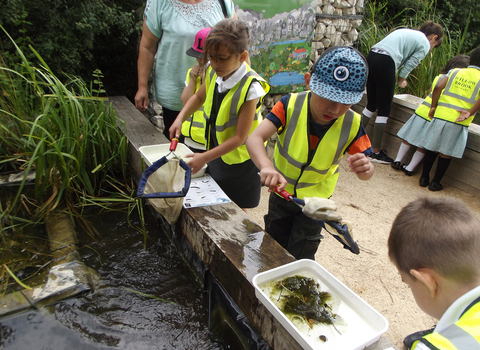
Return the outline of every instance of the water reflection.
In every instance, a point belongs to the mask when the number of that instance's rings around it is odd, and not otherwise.
[[[95,291],[77,298],[67,300],[37,311],[32,311],[0,320],[0,349],[41,349],[58,350],[109,349],[113,348],[126,349],[197,349],[214,350],[229,347],[210,341],[207,325],[208,319],[208,299],[197,276],[184,261],[152,217],[147,224],[147,233],[149,237],[144,245],[144,236],[129,226],[125,221],[125,214],[120,213],[116,214],[108,213],[95,218],[95,225],[103,238],[103,242],[92,242],[88,235],[79,234],[81,253],[86,265],[99,272],[99,276]],[[150,295],[170,301],[166,302],[133,292],[131,290]]]

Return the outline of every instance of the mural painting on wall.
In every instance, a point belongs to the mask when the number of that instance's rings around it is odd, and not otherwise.
[[[237,16],[249,25],[251,38],[250,56],[252,65],[256,72],[266,79],[272,87],[270,93],[285,93],[302,91],[305,89],[304,82],[304,74],[309,70],[309,61],[315,21],[315,11],[318,1],[293,0],[263,0],[259,1],[245,0],[235,0]]]

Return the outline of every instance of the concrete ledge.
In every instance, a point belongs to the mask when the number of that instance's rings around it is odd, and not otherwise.
[[[173,233],[179,232],[198,255],[261,335],[273,349],[287,349],[298,350],[303,349],[297,342],[255,296],[255,290],[251,280],[256,274],[285,264],[296,260],[234,203],[229,203],[212,206],[187,209],[183,209]],[[141,175],[143,167],[138,150],[142,146],[169,142],[124,96],[110,97],[110,99],[120,118],[127,123],[126,135],[131,143],[130,150],[134,153],[130,155],[137,176]],[[388,339],[381,337],[380,341],[366,348],[370,350],[394,349]]]

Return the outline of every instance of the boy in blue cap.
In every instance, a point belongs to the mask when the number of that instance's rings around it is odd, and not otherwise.
[[[272,110],[246,141],[247,148],[253,161],[259,170],[262,183],[270,188],[269,210],[265,218],[265,230],[297,259],[307,258],[314,260],[315,254],[322,237],[320,225],[313,219],[305,215],[300,207],[291,201],[287,201],[273,191],[278,185],[278,191],[285,190],[297,198],[312,197],[329,198],[333,194],[339,173],[339,162],[347,151],[351,156],[347,159],[350,169],[362,180],[368,180],[373,176],[374,168],[367,156],[373,153],[370,141],[361,123],[361,116],[350,109],[351,105],[359,102],[363,95],[368,73],[368,66],[364,57],[356,50],[350,47],[340,46],[326,50],[305,77],[306,86],[310,91],[286,95],[274,106]],[[264,144],[276,131],[278,135],[274,153],[274,162],[270,161],[265,149]]]

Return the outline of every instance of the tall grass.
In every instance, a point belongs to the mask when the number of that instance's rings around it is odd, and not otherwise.
[[[3,61],[0,70],[0,88],[3,92],[0,96],[0,137],[2,141],[0,160],[0,171],[5,172],[23,170],[36,173],[34,199],[43,204],[37,207],[37,215],[57,207],[61,201],[74,202],[79,195],[99,196],[109,176],[127,178],[127,140],[121,129],[123,122],[118,119],[113,108],[105,103],[107,99],[98,95],[103,92],[101,81],[101,71],[94,72],[94,81],[89,87],[78,77],[68,77],[66,84],[54,75],[40,55],[32,48],[40,64],[38,68],[28,61],[22,51],[17,46],[17,53],[22,59],[22,64],[10,69]],[[13,210],[17,204],[25,184],[23,182],[11,206]]]
[[[48,65],[34,49],[29,47],[39,63],[34,64],[28,60],[22,51],[6,33],[15,46],[21,63],[15,62],[0,56],[0,175],[24,171],[23,180],[11,197],[5,198],[6,190],[0,198],[0,251],[9,245],[21,245],[21,239],[15,241],[15,233],[19,237],[26,235],[20,232],[27,225],[33,226],[42,222],[51,210],[62,210],[79,219],[78,222],[94,235],[95,231],[82,216],[82,205],[97,205],[100,210],[111,210],[121,205],[127,216],[135,208],[142,212],[141,202],[133,198],[134,188],[127,163],[128,145],[124,131],[124,122],[119,119],[104,94],[101,71],[94,71],[92,83],[88,84],[78,77],[68,76],[63,80],[54,75]],[[0,294],[10,274],[1,268],[5,264],[12,273],[16,272],[19,259],[6,261],[0,258]],[[35,173],[34,186],[27,185],[26,178],[29,173]]]

